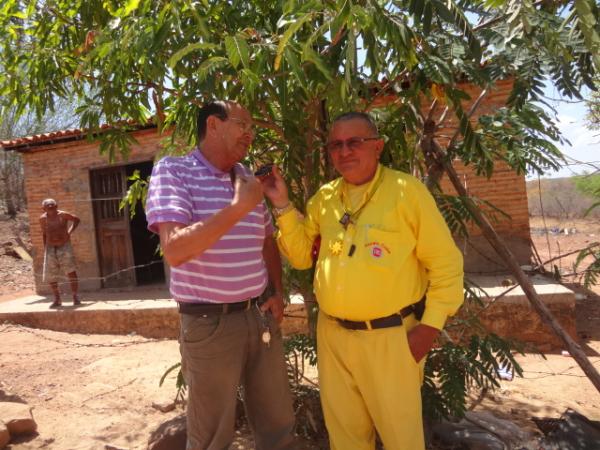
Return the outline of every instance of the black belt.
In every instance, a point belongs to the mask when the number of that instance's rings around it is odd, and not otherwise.
[[[238,311],[248,310],[259,301],[259,297],[255,297],[250,299],[239,302],[231,303],[196,303],[178,302],[179,312],[183,314],[202,315],[210,315],[227,314]]]
[[[379,318],[368,321],[353,321],[336,318],[335,319],[342,327],[353,330],[367,330],[385,328],[403,325],[403,318],[413,313],[415,308],[415,304],[411,304],[398,312],[386,317]]]

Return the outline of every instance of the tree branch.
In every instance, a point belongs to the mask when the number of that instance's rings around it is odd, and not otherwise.
[[[474,32],[492,25],[501,21],[506,20],[504,19],[510,15],[508,14],[503,14],[501,15],[481,24],[474,27],[473,28]],[[547,3],[547,0],[539,0],[532,5],[532,7],[536,7],[544,4]]]
[[[600,243],[596,242],[586,247],[582,248],[554,257],[551,258],[534,267],[534,271],[552,262],[580,252],[586,250],[592,249],[596,247],[600,246]]]
[[[467,114],[467,119],[470,120],[472,116],[481,103],[486,94],[487,95],[488,90],[486,87],[480,94],[475,102],[471,106]],[[460,134],[460,127],[456,127],[458,128],[450,140],[449,144],[447,145],[446,152],[453,148],[454,144],[455,144],[456,140]]]

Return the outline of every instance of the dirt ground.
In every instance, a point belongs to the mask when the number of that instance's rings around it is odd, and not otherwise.
[[[33,293],[33,272],[31,263],[7,254],[7,250],[16,245],[24,245],[27,251],[31,251],[31,242],[29,236],[29,223],[27,214],[24,212],[19,214],[15,220],[11,220],[6,216],[0,215],[0,301],[13,299],[17,295],[28,295]],[[19,239],[21,244],[17,243]]]
[[[552,261],[551,265],[555,265],[564,274],[573,274],[573,266],[577,257],[576,250],[580,250],[594,243],[600,242],[600,223],[596,220],[573,219],[569,220],[559,220],[551,218],[532,217],[530,221],[531,234],[535,248],[544,262],[563,254],[568,256]],[[595,286],[595,291],[600,294],[600,286]],[[568,281],[578,281],[576,276]],[[548,265],[547,269],[553,269]],[[580,266],[579,271],[584,268]]]
[[[8,324],[0,324],[0,400],[24,401],[34,408],[33,414],[38,424],[38,434],[9,445],[10,449],[145,449],[150,433],[160,424],[182,412],[180,408],[167,413],[158,412],[151,404],[170,402],[175,396],[174,378],[170,376],[162,387],[157,386],[161,375],[179,359],[177,342],[170,340],[152,340],[136,336],[82,335],[24,328]],[[538,432],[530,417],[558,417],[568,408],[572,408],[594,420],[600,420],[600,396],[572,358],[559,353],[546,355],[546,359],[534,354],[517,357],[524,370],[524,377],[502,382],[502,388],[485,396],[474,408],[487,410],[503,418],[509,418],[524,428]],[[585,349],[593,364],[600,369],[600,289],[583,294],[577,305],[577,326]],[[11,256],[0,255],[0,301],[20,295],[32,288],[30,263],[25,264]],[[579,231],[571,235],[558,234],[549,236],[551,255],[556,256],[559,244],[562,253],[581,248],[590,242],[600,240],[600,226],[590,222],[578,222],[569,227]],[[0,219],[0,243],[10,240],[15,227],[22,226]],[[548,259],[546,236],[535,232],[532,237],[542,260]],[[253,449],[247,432],[240,430],[233,449]],[[533,230],[543,227],[537,219],[532,219]],[[570,261],[561,261],[562,268],[568,270]],[[567,227],[552,222],[549,227]]]

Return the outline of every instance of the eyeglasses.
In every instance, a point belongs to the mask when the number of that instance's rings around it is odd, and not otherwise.
[[[381,137],[352,137],[345,140],[336,140],[328,142],[325,146],[328,151],[332,153],[338,152],[343,149],[344,145],[350,150],[355,151],[360,149],[365,142],[370,141],[379,140]]]
[[[251,122],[245,121],[245,120],[233,117],[229,117],[225,120],[236,122],[244,132],[253,132],[255,127],[255,125]]]

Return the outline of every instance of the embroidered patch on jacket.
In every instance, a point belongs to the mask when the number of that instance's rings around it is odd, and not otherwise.
[[[369,242],[365,244],[365,247],[368,248],[370,253],[373,258],[377,258],[378,259],[382,257],[387,253],[388,255],[392,253],[391,252],[389,248],[384,243],[376,242]]]

